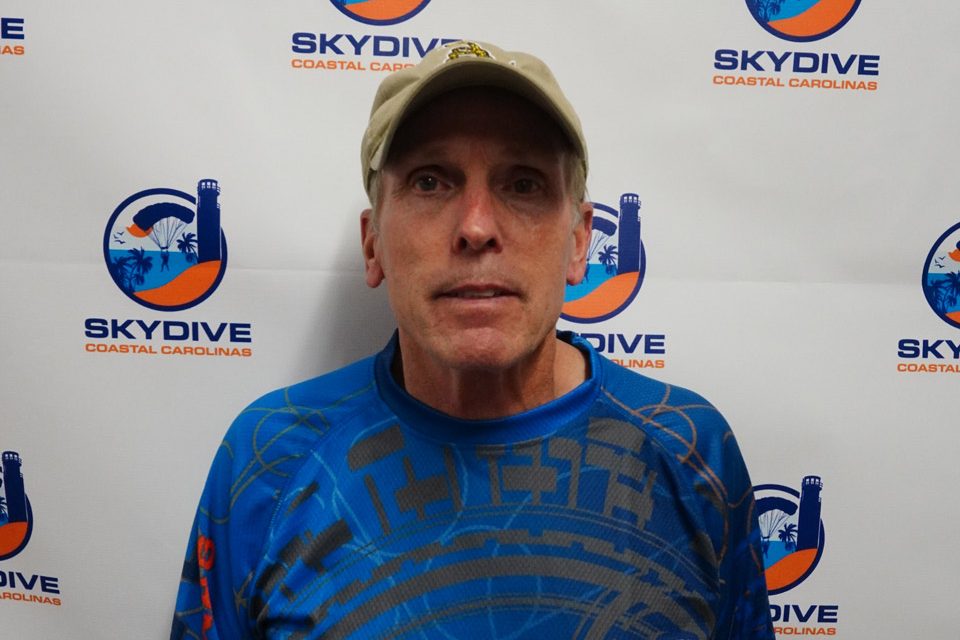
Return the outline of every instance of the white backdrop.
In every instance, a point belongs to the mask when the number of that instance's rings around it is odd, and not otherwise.
[[[952,602],[960,590],[960,564],[949,531],[956,530],[959,438],[951,399],[960,389],[960,322],[941,319],[923,297],[924,264],[939,237],[960,220],[957,172],[960,7],[947,3],[864,0],[836,33],[808,42],[789,41],[762,28],[744,0],[571,2],[432,0],[412,18],[383,26],[355,20],[326,0],[136,3],[101,0],[55,6],[6,0],[0,9],[0,266],[0,450],[18,453],[33,526],[24,546],[10,522],[0,526],[0,612],[5,638],[167,638],[190,523],[209,463],[229,422],[244,405],[266,391],[337,367],[380,347],[393,327],[382,291],[366,291],[360,270],[358,213],[365,205],[359,170],[359,142],[382,65],[417,61],[416,47],[437,38],[470,37],[536,53],[551,65],[581,115],[591,152],[590,196],[615,209],[622,193],[639,194],[646,268],[640,290],[627,309],[600,323],[560,322],[565,329],[608,335],[662,334],[666,352],[625,357],[663,362],[642,372],[699,391],[720,407],[735,429],[755,483],[799,491],[806,475],[823,478],[819,562],[805,580],[773,596],[779,636],[830,635],[846,639],[957,638]],[[117,205],[146,189],[165,188],[192,194],[203,177],[219,181],[222,228],[229,254],[222,281],[205,301],[184,310],[164,311],[141,306],[113,283],[104,255],[104,234]],[[164,355],[162,347],[223,347],[225,342],[86,336],[90,319],[250,324],[249,355]],[[806,73],[756,57],[762,68],[715,69],[716,50],[757,52],[879,56],[878,75]],[[294,33],[322,34],[344,53],[295,53]],[[792,87],[812,79],[876,83],[876,89]],[[154,346],[155,354],[89,352],[99,344]],[[409,56],[375,56],[374,36],[387,51],[394,38],[414,52]],[[898,348],[901,340],[929,341],[936,349],[920,358]],[[784,86],[725,85],[714,77],[767,78]],[[938,249],[931,273],[960,272],[960,264]],[[303,60],[356,68],[305,69]],[[348,39],[371,36],[356,54]]]

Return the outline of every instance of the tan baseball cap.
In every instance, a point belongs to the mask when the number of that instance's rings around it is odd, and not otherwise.
[[[579,119],[548,67],[538,58],[522,52],[508,52],[490,44],[474,41],[459,41],[435,47],[417,65],[400,70],[386,77],[379,87],[372,106],[369,123],[362,140],[361,157],[364,186],[368,194],[372,175],[381,169],[388,155],[392,140],[401,123],[420,106],[436,96],[460,87],[487,86],[508,90],[532,102],[552,116],[566,135],[583,164],[585,174],[587,167],[587,149]]]

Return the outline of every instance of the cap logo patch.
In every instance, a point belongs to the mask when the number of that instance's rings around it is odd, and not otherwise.
[[[469,56],[479,58],[489,58],[493,59],[493,56],[486,50],[477,44],[472,42],[462,42],[451,48],[448,53],[447,60],[454,60],[464,56]]]

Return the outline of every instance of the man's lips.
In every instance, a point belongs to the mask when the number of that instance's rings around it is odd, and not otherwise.
[[[517,291],[509,286],[497,283],[470,283],[441,288],[435,298],[442,299],[483,300],[510,296],[513,297],[520,295]]]

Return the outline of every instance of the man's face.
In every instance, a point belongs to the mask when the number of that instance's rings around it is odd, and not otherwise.
[[[377,220],[373,221],[369,211],[363,215],[363,245],[368,285],[375,287],[386,279],[390,303],[397,320],[405,369],[412,358],[451,369],[497,371],[519,365],[551,339],[562,305],[566,283],[577,283],[583,278],[592,211],[588,204],[575,202],[570,190],[564,138],[552,120],[532,104],[510,93],[488,89],[462,89],[439,96],[408,119],[398,131],[380,178]]]

